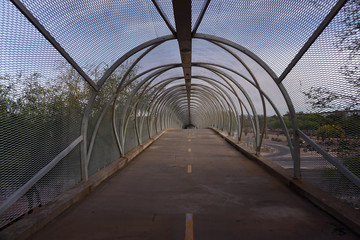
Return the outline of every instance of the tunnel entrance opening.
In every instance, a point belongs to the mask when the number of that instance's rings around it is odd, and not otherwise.
[[[196,129],[197,127],[196,126],[192,124],[187,124],[189,125],[186,125],[182,128],[185,129]]]

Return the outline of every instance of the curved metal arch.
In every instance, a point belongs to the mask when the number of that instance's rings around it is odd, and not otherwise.
[[[212,68],[208,66],[205,65],[193,64],[193,66],[199,66],[209,70],[210,71],[216,72],[225,77],[235,84],[235,85],[243,94],[250,105],[255,121],[255,125],[256,133],[255,131],[256,136],[260,135],[259,134],[258,132],[259,130],[259,122],[258,117],[255,106],[254,105],[250,97],[245,90],[234,78],[222,71],[218,69]],[[257,136],[256,139],[256,145],[258,145],[258,138]],[[226,81],[225,79],[221,77],[224,81]]]
[[[216,119],[217,115],[216,112],[218,111],[217,109],[218,107],[216,106],[212,107],[213,104],[215,104],[206,98],[199,98],[194,96],[193,103],[197,104],[196,106],[192,105],[191,108],[192,109],[196,107],[197,105],[202,106],[204,106],[205,103],[205,106],[210,112],[207,112],[204,110],[205,109],[200,107],[200,112],[202,112],[204,116],[206,116],[209,118],[204,118],[208,120],[210,126],[212,121],[214,125],[214,123],[218,121]],[[186,112],[188,110],[187,106],[183,106],[183,107],[182,111]],[[212,112],[212,114],[210,113],[211,112]],[[211,120],[212,119],[214,120]]]
[[[162,94],[158,97],[156,99],[150,107],[149,105],[149,108],[150,114],[154,114],[154,121],[157,122],[159,114],[161,117],[163,109],[171,108],[171,106],[167,106],[170,104],[168,104],[169,102],[166,97],[169,94],[166,94],[172,92],[173,89],[168,89],[170,90],[165,89],[164,91],[167,93],[162,92]],[[177,94],[176,96],[178,96],[177,102],[183,102],[186,100]],[[172,108],[174,109],[175,108],[179,113],[181,115],[179,110],[177,109],[181,107],[181,105],[176,106],[176,105]],[[182,116],[183,121],[184,119],[184,117],[186,116]],[[160,129],[161,127],[161,120],[160,122]]]
[[[229,111],[233,111],[232,112],[235,116],[234,110],[236,107],[233,102],[231,98],[228,96],[226,92],[225,91],[225,96],[223,92],[216,87],[217,88],[216,90],[209,87],[201,86],[204,87],[205,87],[205,89],[209,90],[209,94],[211,94],[210,89],[214,91],[218,94],[220,94],[224,100],[227,104],[229,108]],[[231,134],[232,121],[232,117],[230,116],[229,115],[228,111],[227,114],[228,112],[229,123],[230,125],[229,134]],[[195,86],[200,86],[202,85],[194,84],[192,85]],[[229,100],[229,101],[225,98],[227,97]],[[230,100],[231,104],[229,102]],[[199,89],[201,89],[200,87]],[[226,109],[225,107],[224,109]]]
[[[167,64],[169,65],[164,65],[156,67],[150,70],[161,68],[159,67],[162,67],[167,66],[165,67],[169,66],[173,66],[173,68],[178,67],[180,67],[180,64]],[[246,93],[245,92],[247,91],[242,91],[245,95],[246,97]],[[257,116],[257,114],[254,114],[254,116]],[[231,84],[228,85],[231,86]],[[239,86],[238,84],[237,87]],[[246,98],[249,99],[251,98]]]
[[[211,100],[209,100],[209,102],[213,103],[208,105],[214,105],[216,110],[216,111],[221,112],[220,108],[221,110],[222,108],[220,107],[219,109],[219,105],[221,105],[219,101],[219,100],[215,98],[217,102],[218,101],[219,102],[217,105],[212,98],[210,98],[208,94],[206,94],[206,98]],[[204,100],[204,99],[199,98],[199,100],[205,101]],[[183,106],[184,108],[187,106]],[[213,109],[212,107],[211,109]]]
[[[107,110],[113,102],[116,97],[118,92],[121,91],[121,87],[123,83],[132,70],[139,61],[151,51],[156,47],[160,45],[158,44],[152,46],[139,56],[129,68],[120,81],[115,94],[113,95],[105,106],[98,119],[97,120],[96,124],[91,137],[87,153],[86,164],[86,168],[88,168],[88,165],[91,157],[92,151],[95,141],[96,136],[100,125],[105,114]],[[120,154],[121,156],[122,150],[123,149],[119,149]]]
[[[212,83],[213,82],[206,81],[204,81],[209,83],[213,86],[217,88],[219,88],[217,89],[223,93],[221,94],[225,94],[229,100],[230,101],[231,101],[232,109],[233,113],[235,111],[237,115],[236,107],[232,100],[232,99],[227,93],[227,92],[222,89],[218,86]],[[179,77],[179,79],[181,78],[183,77]],[[221,83],[223,85],[226,87],[225,85]]]
[[[132,91],[131,96],[128,100],[126,105],[126,108],[128,108],[130,104],[127,104],[131,102],[132,102],[132,100],[135,95],[140,89],[144,84],[146,84],[143,91],[140,94],[140,96],[142,96],[147,87],[150,86],[151,82],[153,81],[159,76],[163,73],[173,68],[174,67],[178,67],[181,65],[179,64],[170,64],[165,66],[168,66],[155,72],[155,76],[153,72],[153,74],[149,76],[141,82],[140,83],[137,88]],[[126,113],[121,115],[124,116],[129,115],[127,114],[129,113],[125,112]],[[154,76],[154,78],[149,81],[146,80],[148,80],[152,77],[150,76]],[[124,130],[122,130],[126,132],[126,125]],[[157,69],[160,67],[155,67],[157,68],[153,68],[153,69]],[[172,67],[172,68],[170,67],[171,65]],[[127,109],[125,110],[127,111]]]
[[[218,89],[221,93],[226,95],[227,99],[231,102],[232,110],[230,107],[230,109],[235,117],[235,119],[237,131],[240,131],[239,121],[238,118],[239,114],[237,110],[237,108],[231,96],[223,89],[218,85],[221,85],[225,87],[225,89],[228,89],[232,94],[236,95],[236,91],[235,94],[229,87],[222,83],[215,80],[211,81],[205,80],[206,79],[205,76],[202,80],[202,78],[196,78],[198,79],[206,82],[212,86]],[[232,123],[233,120],[231,116],[229,116],[230,120],[230,125],[228,130],[229,135],[231,135]]]
[[[198,33],[193,36],[193,38],[203,39],[209,41],[213,41],[221,43],[234,48],[247,55],[262,67],[270,76],[277,85],[283,96],[288,107],[290,117],[291,115],[292,127],[294,128],[294,132],[293,136],[294,136],[293,142],[295,150],[295,156],[293,156],[295,162],[294,171],[294,178],[301,178],[300,167],[300,156],[299,137],[297,133],[298,127],[297,119],[294,106],[288,93],[282,83],[277,81],[278,78],[274,71],[260,58],[255,54],[249,50],[242,46],[236,43],[226,39],[219,37],[211,35],[205,34],[200,34]]]
[[[262,67],[273,79],[277,79],[277,76],[273,70],[259,57],[254,53],[248,49],[241,45],[224,38],[208,34],[200,33],[196,33],[192,38],[205,40],[210,42],[214,41],[215,42],[221,43],[234,48],[243,53],[252,59]]]
[[[172,64],[173,67],[178,67],[179,66],[178,64],[175,65],[174,64]],[[167,66],[170,66],[170,65],[167,65]],[[153,68],[153,69],[156,69],[156,68]],[[151,70],[148,70],[148,71],[151,71]],[[159,68],[157,67],[157,68]]]
[[[147,111],[150,115],[151,117],[153,114],[152,110],[150,111],[151,106],[152,106],[154,101],[158,100],[157,95],[161,93],[159,92],[165,88],[160,88],[158,92],[155,93],[155,95],[151,101],[145,103],[147,103],[147,107],[145,104],[144,107],[146,107],[146,113]],[[162,84],[164,85],[165,87],[167,83],[166,82]],[[185,119],[181,120],[184,121],[184,120]],[[156,86],[151,86],[154,87]],[[149,126],[149,121],[148,124]],[[148,130],[150,133],[149,129]],[[181,117],[180,115],[179,117]],[[151,119],[153,119],[152,117]]]
[[[150,69],[143,73],[142,72],[142,76],[144,73],[149,72],[155,69],[159,69],[157,68],[172,66],[173,68],[178,67],[180,67],[180,64],[166,64],[168,65],[164,65],[152,68],[153,69]],[[257,114],[254,114],[254,116],[257,116]],[[242,91],[243,93],[247,91]],[[231,86],[231,84],[228,85]]]
[[[172,86],[174,87],[178,87],[176,88],[182,87],[184,90],[184,85],[182,86],[176,85],[178,86]],[[174,96],[172,95],[170,95],[170,98]],[[184,94],[185,97],[185,92],[181,93]],[[186,107],[186,104],[184,104],[184,107]],[[184,100],[185,100],[185,99],[184,98]]]
[[[172,66],[172,68],[181,67],[181,64],[166,64],[168,65],[163,65],[156,67],[153,68],[148,70],[141,74],[142,75],[146,73],[160,68],[164,68],[167,67],[165,68]],[[140,77],[138,76],[140,75],[136,76],[136,78]],[[169,67],[168,70],[170,70]],[[129,82],[131,82],[130,80]]]
[[[146,77],[140,82],[138,84],[131,92],[126,101],[125,105],[122,110],[121,115],[120,121],[121,123],[125,123],[126,114],[131,103],[135,95],[140,89],[143,85],[147,83],[147,85],[151,84],[155,79],[154,76],[158,76],[158,74],[165,72],[173,67],[167,67],[163,69],[160,69],[150,74]],[[120,144],[123,149],[125,142],[126,124],[123,124],[121,128],[120,129],[119,128],[121,137],[120,140]],[[132,82],[139,78],[139,74],[130,81],[128,82]],[[117,135],[117,133],[116,127],[114,124],[114,132],[115,130]],[[115,107],[114,110],[112,111],[115,111]],[[116,119],[112,120],[115,121],[115,120]]]
[[[168,66],[172,66],[174,69],[174,67],[178,67],[180,65],[178,64],[173,64],[171,65],[166,65]],[[124,135],[126,134],[122,133],[123,138],[126,136]],[[166,68],[168,69],[165,69],[165,71],[168,70],[170,70],[170,68]],[[145,72],[148,72],[152,70],[152,69],[149,70]],[[135,77],[132,81],[128,81],[131,82],[135,80]],[[123,142],[122,146],[124,144],[124,140],[121,142]],[[158,67],[156,68],[152,68],[155,69],[160,68]],[[126,129],[125,129],[122,131],[126,131]],[[139,137],[137,137],[138,139],[139,142]],[[140,76],[138,74],[138,76],[136,78]],[[144,74],[143,72],[142,74]],[[115,122],[114,120],[113,122]],[[126,126],[124,127],[126,128]],[[159,74],[160,76],[160,73]],[[124,117],[124,114],[123,115]]]
[[[269,98],[270,97],[267,97],[268,101],[272,104],[273,108],[277,111],[278,115],[279,115],[279,114],[275,106],[271,101]],[[239,75],[239,73],[236,73],[238,72],[232,70],[233,72]],[[247,79],[252,85],[254,83],[252,82],[251,81]],[[208,64],[210,65],[214,65],[216,64]],[[221,67],[221,65],[217,65],[217,66]],[[280,118],[282,121],[281,115]],[[223,65],[222,67],[224,67]],[[229,70],[231,70],[230,68]]]
[[[231,93],[232,91],[234,95],[234,93],[237,94],[235,90],[232,88],[234,90],[231,90],[225,85],[221,82],[216,80],[217,79],[207,78],[210,79],[222,85],[227,88]],[[212,86],[212,83],[211,82],[207,82],[210,83]],[[232,87],[230,84],[228,85]],[[247,109],[246,109],[248,113],[249,113]],[[231,100],[230,96],[229,99]],[[240,100],[239,100],[240,102],[242,101]],[[236,107],[233,108],[236,109]]]
[[[212,99],[210,102],[209,98],[210,98],[208,94],[206,94],[206,98],[201,98],[195,95],[192,103],[194,103],[204,105],[204,101],[207,108],[208,108],[211,110],[217,109],[215,110],[219,111],[218,108],[219,107],[217,103],[216,105]],[[186,110],[187,108],[187,106],[185,105],[183,105],[183,110]],[[186,93],[180,93],[186,97]],[[212,107],[213,104],[216,107]]]
[[[136,53],[146,48],[155,44],[160,44],[167,41],[175,39],[173,35],[168,35],[151,40],[140,45],[134,48],[125,54],[114,63],[104,74],[97,84],[99,88],[98,90],[94,90],[89,99],[87,105],[84,110],[84,113],[81,126],[81,134],[84,139],[80,147],[81,147],[81,178],[86,181],[88,179],[88,175],[87,164],[88,166],[87,157],[87,143],[86,138],[87,140],[88,123],[88,119],[93,107],[94,102],[97,95],[106,80],[118,66]]]
[[[266,68],[268,67],[265,63],[261,61],[261,59],[256,56],[256,55],[244,48],[239,45],[236,47],[235,48],[239,50],[250,57],[254,60],[269,73],[269,75],[273,77],[276,75],[271,74],[273,73],[270,68]],[[202,34],[197,34],[193,37],[198,38],[199,38],[207,40],[213,43],[216,42],[220,42],[226,45],[228,45],[232,47],[234,47],[233,45],[235,43],[230,44],[228,44],[232,42],[228,41],[222,41],[225,39],[221,39],[213,36],[207,35],[202,36]],[[116,66],[114,65],[110,68],[114,69],[111,71],[114,71],[118,65],[119,66],[121,64],[121,60],[120,58],[117,62],[119,64]],[[169,39],[163,39],[158,42],[162,42],[160,43],[167,41],[175,39],[171,36],[170,35]],[[105,73],[102,79],[105,81],[106,80],[106,75]],[[111,72],[110,74],[108,70],[108,75],[107,77],[110,76]],[[125,55],[121,58],[126,59]],[[139,48],[141,46],[140,44]]]
[[[224,81],[230,86],[232,87],[232,85],[226,80],[228,79],[240,90],[247,100],[250,105],[251,110],[254,117],[254,120],[250,117],[250,121],[252,125],[255,135],[256,153],[259,154],[261,149],[260,141],[260,137],[259,133],[260,129],[259,124],[259,119],[254,105],[250,99],[250,96],[247,95],[247,91],[241,86],[239,82],[235,81],[232,77],[228,78],[229,75],[225,74],[225,72],[221,70],[212,67],[208,67],[212,65],[210,64],[201,64],[195,63],[194,66],[201,66],[206,69],[212,72],[222,79]],[[249,116],[251,115],[250,114],[245,104],[241,105],[242,102],[238,96],[236,94],[236,98],[237,96],[240,107],[243,106],[246,110]],[[256,87],[253,82],[244,76],[244,79]],[[241,131],[239,138],[241,139],[242,132]],[[244,119],[243,115],[242,117],[242,121]],[[265,129],[262,130],[265,131]],[[239,75],[242,76],[244,75]],[[255,124],[254,122],[255,119]]]
[[[141,97],[144,94],[145,90],[150,90],[155,87],[155,86],[159,84],[159,83],[156,84],[152,86],[148,89],[147,88],[153,80],[155,80],[156,77],[153,77],[155,78],[150,81],[151,82],[145,83],[146,85],[142,92],[140,94]],[[158,89],[155,89],[154,93],[155,92],[158,90],[160,91],[160,90],[164,88],[165,85],[166,87],[166,84],[164,85]],[[125,115],[130,116],[132,110],[128,113],[129,112],[125,112]],[[140,97],[139,97],[137,101],[136,99],[136,104],[140,101]],[[149,96],[151,96],[154,94],[149,94]],[[126,128],[125,126],[125,130],[126,132]],[[133,109],[132,107],[131,109]],[[128,117],[127,118],[128,120]]]
[[[263,107],[263,117],[264,115],[263,129],[259,142],[259,146],[257,146],[257,152],[260,153],[263,140],[265,135],[266,129],[266,121],[267,123],[266,116],[266,105],[264,97],[261,92],[261,87],[257,79],[251,70],[248,66],[239,56],[229,49],[221,44],[213,41],[210,41],[214,44],[218,46],[223,49],[229,53],[243,65],[254,81],[259,92]]]
[[[282,124],[285,131],[285,135],[287,139],[291,154],[295,160],[295,149],[291,140],[291,138],[288,130],[286,126],[280,113],[273,102],[271,100],[269,96],[267,96],[267,94],[261,90],[264,96],[271,105],[275,111]],[[213,65],[218,67],[223,68],[232,72],[237,75],[238,75],[243,78],[255,87],[256,87],[254,83],[244,76],[238,72],[225,66],[217,64],[209,63],[201,63],[199,64],[206,65]]]
[[[153,45],[159,45],[165,42],[177,39],[172,35],[167,35],[165,36],[159,37],[148,41],[132,49],[126,53],[121,57],[104,73],[103,77],[99,80],[98,84],[100,88],[101,88],[104,83],[108,78],[116,69],[119,66],[125,61],[132,56],[138,52],[144,49]]]
[[[183,77],[179,77],[178,79],[182,78]],[[231,99],[229,96],[227,97],[230,99]],[[236,109],[235,105],[234,108],[235,109]],[[174,79],[173,77],[172,79]]]
[[[192,105],[194,106],[190,106],[191,110],[194,110],[196,112],[196,116],[200,116],[199,118],[197,117],[194,119],[207,119],[207,124],[203,124],[206,126],[210,126],[212,123],[212,115],[209,114],[209,112],[205,112],[201,107],[199,107]],[[201,124],[197,124],[194,126],[202,128],[202,126]],[[186,106],[186,109],[181,110],[184,112],[186,112],[188,110]],[[201,106],[203,106],[202,104]]]
[[[248,109],[242,102],[240,98],[237,93],[233,87],[227,80],[222,78],[230,87],[230,88],[220,81],[219,81],[216,79],[208,77],[202,76],[193,76],[191,77],[197,79],[211,83],[208,81],[213,81],[223,86],[228,90],[234,94],[238,101],[239,105],[240,108],[244,107],[248,115],[250,116],[250,113]],[[242,126],[242,124],[240,129],[238,128],[239,135],[238,140],[239,142],[241,138]],[[250,119],[255,133],[255,126],[253,121],[251,117]],[[242,117],[243,119],[243,111],[241,111]],[[238,113],[237,114],[238,116]],[[239,123],[239,120],[238,121]]]
[[[185,96],[186,93],[183,91],[180,92],[176,95],[173,94],[173,92],[176,92],[178,88],[184,89],[184,86],[178,85],[175,86],[173,86],[167,90],[165,94],[163,93],[161,98],[157,98],[156,100],[160,103],[158,104],[153,104],[153,108],[151,111],[155,111],[154,109],[157,109],[161,104],[165,104],[170,100],[171,102],[171,99],[175,99],[175,96],[179,98],[176,102],[182,101],[184,102],[183,107],[187,106],[186,105],[186,99],[180,97]],[[181,106],[178,107],[181,108]]]
[[[177,64],[173,65],[175,64],[172,64],[173,67],[178,67],[180,65]],[[168,66],[172,66],[170,65],[165,65]],[[154,69],[156,69],[155,67]],[[236,109],[236,108],[235,107],[235,109]]]

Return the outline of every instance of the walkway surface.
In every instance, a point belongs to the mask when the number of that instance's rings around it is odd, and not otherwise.
[[[200,240],[247,239],[359,239],[351,231],[279,182],[256,164],[235,150],[211,130],[173,130],[166,133],[125,168],[101,185],[85,199],[68,210],[35,235],[31,239],[122,239],[130,240],[153,239],[196,239]]]

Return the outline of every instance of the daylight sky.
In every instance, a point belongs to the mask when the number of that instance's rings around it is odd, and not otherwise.
[[[48,1],[36,0],[24,0],[23,3],[87,74],[91,75],[93,67],[99,65],[110,66],[125,53],[137,46],[152,39],[171,34],[169,30],[150,0],[133,1],[113,0],[97,0],[81,1],[59,0]],[[277,0],[271,1],[235,1],[212,0],[197,33],[204,33],[226,38],[250,50],[259,57],[279,76],[329,11],[336,1],[292,0],[286,1]],[[64,60],[61,56],[8,0],[1,0],[0,27],[2,29],[0,37],[0,75],[11,74],[21,72],[29,74],[37,72],[48,78],[56,77],[56,69]],[[297,111],[310,111],[302,92],[313,86],[329,85],[345,92],[346,84],[339,70],[346,59],[346,54],[339,54],[336,44],[336,36],[341,25],[341,15],[330,25],[283,82],[293,101]],[[192,62],[201,62],[218,63],[234,69],[248,76],[243,67],[236,59],[218,47],[203,40],[193,39]],[[176,39],[162,44],[154,50],[139,63],[140,71],[163,64],[180,63],[179,51]],[[279,90],[265,71],[247,56],[233,49],[251,68],[264,90],[278,106],[282,113],[287,112],[287,108]],[[261,103],[257,90],[240,79],[237,79],[254,99],[257,108],[261,109]],[[159,4],[173,25],[174,23],[171,0],[160,0]],[[192,24],[193,26],[201,10],[204,1],[192,1]],[[193,74],[212,74],[205,70],[193,67]],[[164,77],[182,73],[180,69],[164,74]],[[337,61],[331,61],[336,54]],[[269,111],[269,115],[274,113]]]

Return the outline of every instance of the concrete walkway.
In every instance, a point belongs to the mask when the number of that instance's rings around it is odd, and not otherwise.
[[[215,240],[232,239],[336,239],[359,239],[351,231],[304,199],[294,193],[258,166],[235,150],[211,130],[173,130],[166,133],[138,157],[127,167],[116,174],[99,187],[84,200],[72,207],[31,238],[32,239],[147,239],[180,239]]]

